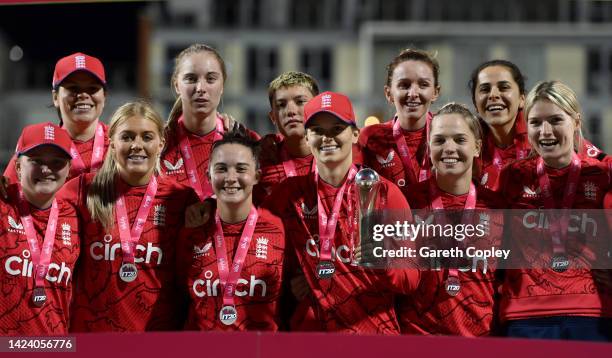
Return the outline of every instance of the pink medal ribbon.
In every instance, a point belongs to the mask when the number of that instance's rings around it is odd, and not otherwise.
[[[137,268],[135,265],[135,258],[134,249],[140,238],[149,213],[151,208],[157,191],[158,185],[156,177],[152,176],[147,187],[146,193],[141,202],[136,218],[130,231],[129,224],[129,220],[123,195],[119,196],[115,203],[115,207],[116,217],[119,229],[121,243],[122,255],[123,260],[119,272],[120,279],[125,282],[131,282],[135,280],[137,276]]]
[[[456,296],[459,293],[461,286],[459,278],[459,272],[457,268],[449,268],[449,272],[447,280],[445,284],[445,288],[448,294],[452,296]],[[474,184],[470,181],[470,186],[464,207],[462,217],[462,222],[469,222],[472,212],[470,212],[476,208],[476,189]],[[444,207],[440,192],[433,177],[430,181],[430,193],[433,198],[431,205],[432,209],[437,210],[444,210]],[[440,218],[441,224],[444,226],[447,222],[445,213],[443,212]]]
[[[93,148],[90,167],[90,172],[95,173],[102,166],[104,158],[104,146],[105,142],[103,125],[100,123],[98,123],[96,129],[94,139]],[[77,149],[73,141],[71,144],[70,150],[72,158],[72,172],[78,174],[85,172],[86,168],[85,164],[80,154]]]
[[[284,143],[283,142],[283,146],[282,146],[280,151],[280,155],[282,162],[283,167],[287,178],[293,177],[297,176],[297,172],[294,163],[290,157]]]
[[[31,260],[35,268],[35,286],[32,295],[32,303],[38,307],[42,307],[47,299],[44,284],[44,279],[47,274],[54,244],[57,224],[59,211],[57,201],[53,200],[47,224],[42,249],[42,253],[39,248],[37,235],[31,215],[30,207],[20,187],[19,192],[18,207],[30,249],[31,256]]]
[[[402,132],[399,119],[396,117],[393,127],[393,137],[397,147],[407,177],[413,177],[419,182],[425,181],[429,176],[429,172],[428,149],[426,149],[426,152],[423,157],[421,168],[418,174],[412,163],[411,159],[412,155]],[[428,148],[429,129],[433,115],[427,112],[426,123],[425,129],[426,133],[426,148]]]
[[[332,261],[332,245],[338,220],[340,208],[344,194],[348,185],[354,178],[357,172],[357,168],[353,164],[349,171],[346,180],[338,191],[335,198],[331,215],[329,218],[323,206],[319,190],[319,177],[317,167],[314,168],[314,175],[315,185],[317,192],[318,223],[320,246],[320,260],[317,266],[316,273],[319,279],[329,279],[335,274],[335,267]],[[350,223],[353,220],[350,211],[347,216]],[[348,205],[352,208],[351,204]]]
[[[557,272],[563,272],[567,270],[569,266],[569,261],[565,254],[565,249],[563,242],[567,235],[567,230],[569,223],[569,219],[567,211],[571,208],[575,199],[578,181],[580,176],[581,164],[580,160],[576,153],[572,153],[572,157],[570,165],[567,183],[565,187],[564,194],[561,206],[562,212],[561,217],[558,221],[551,217],[550,226],[553,248],[553,256],[551,264],[551,268]],[[543,196],[545,209],[554,209],[556,206],[552,191],[550,180],[545,170],[544,160],[539,156],[537,163],[536,170],[541,190]]]
[[[233,261],[230,270],[229,265],[221,220],[217,211],[215,218],[216,227],[215,236],[215,248],[217,259],[217,264],[219,273],[220,283],[223,288],[223,305],[219,314],[219,318],[224,325],[232,325],[237,319],[237,312],[235,308],[234,294],[240,275],[256,225],[258,218],[258,213],[256,208],[252,206],[235,253]]]
[[[190,183],[201,201],[212,195],[213,192],[211,184],[207,182],[203,186],[199,178],[196,165],[188,136],[184,127],[183,121],[183,117],[181,116],[178,121],[178,133],[180,140],[180,151],[185,164],[185,166]],[[217,116],[216,121],[216,127],[213,142],[215,142],[221,139],[224,132],[223,122],[221,118]]]

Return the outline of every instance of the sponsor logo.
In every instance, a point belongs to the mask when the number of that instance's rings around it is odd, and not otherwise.
[[[122,260],[121,251],[121,244],[119,243],[111,244],[112,238],[111,234],[104,237],[104,242],[93,242],[89,247],[89,253],[91,258],[97,261],[103,260],[108,261]],[[149,264],[153,262],[160,266],[163,256],[162,249],[149,243],[145,246],[140,244],[136,245],[135,252],[135,263],[144,263]]]
[[[153,224],[156,226],[165,226],[166,212],[166,207],[163,205],[155,205],[154,209]]]
[[[198,279],[193,282],[192,290],[196,297],[216,297],[223,294],[223,290],[219,286],[220,282],[219,278],[213,280],[214,275],[211,270],[204,272],[204,279]],[[242,278],[238,279],[234,292],[235,296],[242,297],[246,296],[251,297],[259,296],[265,298],[267,291],[267,285],[265,281],[257,278],[255,275],[250,275],[249,281]]]
[[[574,233],[578,232],[582,234],[587,234],[596,237],[598,229],[597,222],[586,213],[582,213],[580,214],[573,214],[569,215],[567,232]],[[550,220],[544,212],[530,211],[525,213],[522,219],[522,223],[525,228],[530,229],[548,230],[550,226]]]
[[[479,216],[479,221],[480,223],[483,227],[484,232],[488,235],[490,232],[490,217],[488,214],[484,213],[480,213]]]
[[[263,259],[267,259],[268,243],[269,241],[270,240],[264,237],[260,237],[256,239],[256,258]]]
[[[180,169],[183,167],[183,158],[179,158],[175,164],[174,164],[167,160],[164,160],[163,163],[167,170],[167,174],[174,174],[181,173],[184,171]]]
[[[488,180],[488,173],[485,173],[481,179],[481,185],[485,186]]]
[[[30,259],[31,255],[29,250],[25,249],[20,256],[11,256],[6,259],[4,266],[6,273],[13,276],[19,276],[31,278],[33,277],[34,265]],[[50,262],[47,273],[45,277],[46,280],[53,283],[62,283],[67,286],[71,277],[71,270],[65,262]]]
[[[338,260],[343,263],[349,263],[351,260],[350,248],[346,245],[341,245],[337,247],[332,246],[331,251],[331,260],[334,261]],[[309,256],[319,258],[320,256],[319,246],[318,239],[318,235],[315,235],[315,238],[312,238],[306,241],[305,251]]]
[[[523,198],[539,198],[541,193],[541,189],[538,187],[534,189],[530,187],[526,186],[524,186],[523,191]]]
[[[61,225],[62,229],[61,235],[63,243],[66,246],[71,246],[71,227],[68,223],[64,223]]]
[[[313,220],[318,218],[317,210],[317,206],[316,204],[311,208],[307,208],[309,207],[303,201],[301,205],[302,212],[304,216],[305,219],[309,219]]]
[[[50,126],[45,126],[44,129],[44,139],[47,140],[54,141],[55,139],[55,131],[54,127]]]
[[[395,156],[395,153],[392,149],[388,154],[386,158],[384,158],[376,154],[376,158],[379,163],[384,168],[386,168],[394,166],[395,164],[393,160]]]
[[[594,158],[598,156],[601,152],[598,148],[593,145],[587,145],[587,155],[590,157]]]
[[[583,183],[584,189],[584,193],[585,199],[595,201],[597,200],[598,186],[594,183],[590,181],[587,181]]]
[[[18,222],[12,217],[8,214],[8,221],[10,228],[8,228],[8,231],[12,233],[16,233],[26,235],[24,228],[22,223]]]
[[[209,256],[209,252],[212,246],[212,242],[210,242],[200,247],[196,246],[193,247],[193,258],[195,259],[204,256]]]

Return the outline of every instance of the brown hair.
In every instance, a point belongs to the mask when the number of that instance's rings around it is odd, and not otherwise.
[[[394,69],[400,64],[406,61],[412,60],[415,61],[420,61],[428,64],[431,68],[433,73],[434,79],[434,86],[437,87],[439,86],[439,75],[440,67],[435,55],[423,50],[415,49],[408,48],[403,50],[387,65],[387,69],[386,86],[392,87],[391,85]]]
[[[192,44],[192,45],[180,52],[176,57],[174,61],[174,70],[171,79],[171,88],[174,88],[174,84],[176,83],[181,64],[184,58],[190,55],[205,52],[211,53],[217,60],[220,65],[224,84],[227,78],[227,74],[225,62],[217,50],[210,46],[203,44]],[[172,135],[175,130],[178,119],[182,114],[182,99],[177,94],[177,98],[174,103],[167,120],[165,131],[167,137]]]

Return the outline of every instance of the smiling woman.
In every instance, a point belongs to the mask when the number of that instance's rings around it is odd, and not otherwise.
[[[106,99],[106,79],[104,66],[98,58],[81,53],[75,53],[58,60],[55,66],[52,83],[52,92],[53,104],[57,111],[60,125],[69,135],[71,139],[70,152],[73,159],[68,179],[75,177],[82,173],[95,172],[102,164],[105,152],[108,146],[106,138],[107,126],[99,120],[104,108]],[[8,165],[4,173],[11,181],[16,181],[15,168],[15,158],[13,158]]]

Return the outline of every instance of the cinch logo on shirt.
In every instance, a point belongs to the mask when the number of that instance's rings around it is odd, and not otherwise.
[[[589,217],[588,213],[584,212],[582,213],[569,215],[567,232],[574,233],[578,232],[582,234],[587,234],[596,237],[598,230],[598,226],[597,221]],[[548,230],[550,225],[548,216],[544,212],[530,211],[525,213],[522,219],[523,226],[528,229]]]
[[[219,288],[220,279],[211,280],[214,275],[212,271],[209,270],[204,273],[204,279],[199,279],[195,280],[192,286],[192,289],[196,297],[216,297],[223,293]],[[247,296],[252,297],[256,297],[256,288],[260,287],[258,296],[265,297],[267,290],[267,283],[263,280],[257,279],[255,275],[251,275],[249,281],[242,278],[238,279],[236,287],[234,292],[236,296],[241,297]]]
[[[63,244],[67,246],[71,246],[71,228],[70,224],[66,223],[64,223],[61,225],[62,229],[61,233],[62,239]]]
[[[267,259],[268,245],[269,239],[268,239],[264,237],[260,237],[256,239],[256,258],[263,259]]]
[[[388,154],[386,158],[384,158],[378,155],[376,155],[377,160],[382,167],[385,168],[391,167],[395,165],[395,163],[393,161],[395,154],[395,153],[392,149]]]
[[[92,259],[98,261],[102,260],[109,261],[114,261],[118,256],[121,261],[121,243],[116,243],[111,245],[112,236],[107,234],[104,238],[104,242],[97,241],[92,243],[89,247],[89,253]],[[143,263],[150,264],[155,253],[156,256],[156,264],[160,265],[162,261],[163,255],[161,248],[155,246],[151,243],[147,243],[146,247],[140,244],[136,245],[135,254],[135,263]]]
[[[333,245],[331,251],[332,261],[338,260],[344,263],[348,263],[351,261],[350,248],[346,245],[340,245],[337,249]],[[309,256],[318,258],[320,255],[319,246],[317,242],[319,236],[315,234],[316,238],[312,238],[306,241],[305,251]]]
[[[163,163],[167,170],[166,174],[171,175],[181,173],[184,171],[180,169],[183,167],[183,163],[184,163],[182,158],[179,158],[175,164],[174,164],[167,160],[164,160]]]
[[[212,246],[212,242],[206,244],[201,247],[195,246],[193,248],[193,258],[196,259],[205,255],[208,256],[209,254],[209,252]]]
[[[25,249],[20,256],[11,256],[6,259],[4,267],[6,272],[10,275],[32,278],[33,268],[33,263],[30,259],[31,255],[29,250]],[[60,263],[50,262],[48,270],[45,279],[50,282],[64,283],[67,287],[71,276],[71,270],[64,261]]]
[[[527,186],[524,186],[523,190],[524,192],[522,196],[524,197],[522,198],[537,198],[539,197],[541,193],[541,189],[538,187],[534,189],[531,188]]]
[[[22,235],[26,235],[25,231],[22,224],[9,215],[8,216],[8,221],[10,228],[7,229],[8,232],[22,234]]]
[[[590,181],[586,181],[583,185],[585,199],[595,201],[597,200],[598,186],[594,183]]]

